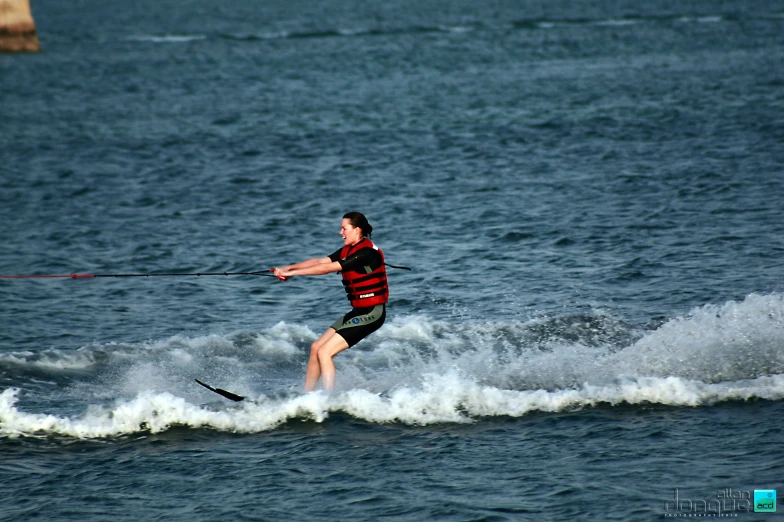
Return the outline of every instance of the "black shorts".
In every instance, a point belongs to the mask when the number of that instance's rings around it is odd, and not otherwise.
[[[354,345],[381,327],[385,321],[386,315],[386,306],[383,304],[373,307],[359,308],[354,308],[349,312],[335,322],[331,327],[340,335],[344,338],[350,347]]]

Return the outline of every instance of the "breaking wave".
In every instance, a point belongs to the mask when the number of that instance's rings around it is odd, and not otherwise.
[[[195,338],[177,337],[158,342],[88,346],[74,352],[57,351],[13,353],[0,356],[0,374],[8,385],[0,395],[0,433],[4,436],[61,436],[75,438],[107,438],[142,432],[161,432],[175,426],[243,433],[264,432],[293,421],[324,421],[330,414],[340,412],[371,423],[403,423],[415,425],[475,422],[492,415],[518,417],[534,412],[564,412],[604,405],[659,405],[675,407],[708,406],[727,401],[784,400],[784,295],[750,295],[743,301],[701,307],[646,332],[603,314],[550,317],[524,322],[452,324],[418,316],[397,317],[375,335],[338,358],[338,391],[299,394],[307,348],[317,335],[305,326],[280,323],[261,333],[246,332]],[[250,398],[242,403],[230,403],[193,383],[194,376]],[[79,410],[55,413],[58,401],[81,405]]]

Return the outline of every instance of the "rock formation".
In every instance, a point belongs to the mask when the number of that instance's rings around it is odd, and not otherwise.
[[[30,0],[0,0],[0,52],[36,52],[40,50],[39,42],[35,25],[30,11]]]

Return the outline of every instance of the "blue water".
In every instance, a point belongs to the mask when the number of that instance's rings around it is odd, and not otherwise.
[[[773,521],[777,515],[747,513],[744,492],[784,488],[781,419],[784,412],[784,88],[784,1],[608,2],[350,2],[79,1],[32,0],[43,52],[0,57],[0,275],[136,274],[258,271],[335,251],[341,215],[354,209],[366,213],[388,261],[414,270],[390,270],[391,298],[386,326],[338,358],[336,393],[300,394],[309,344],[349,307],[336,276],[290,280],[247,276],[0,280],[0,520],[648,520],[698,514],[673,499],[705,500],[712,514]],[[196,385],[195,378],[249,397],[234,404]],[[727,487],[741,496],[718,503]]]

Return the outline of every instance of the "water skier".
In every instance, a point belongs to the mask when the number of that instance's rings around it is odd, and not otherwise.
[[[341,272],[343,281],[352,310],[340,318],[311,345],[305,380],[304,392],[314,391],[320,377],[324,390],[333,391],[336,372],[333,359],[337,354],[354,345],[382,326],[386,317],[386,304],[388,300],[388,286],[383,252],[369,239],[373,228],[360,212],[349,212],[342,217],[340,233],[343,239],[343,247],[327,257],[310,259],[290,265],[274,268],[274,274],[279,277],[310,276]]]

